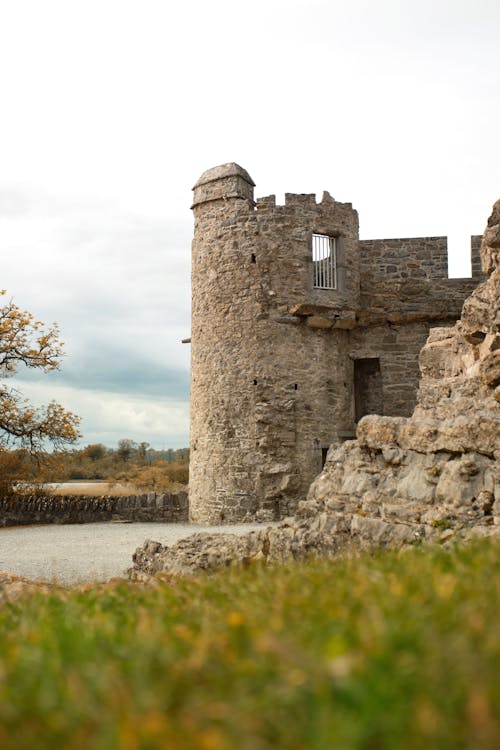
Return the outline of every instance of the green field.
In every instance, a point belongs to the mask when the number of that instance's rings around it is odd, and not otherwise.
[[[258,566],[184,580],[171,580],[152,587],[121,583],[33,595],[0,606],[0,747],[4,750],[82,749],[131,750],[153,748],[207,750],[357,749],[368,750],[490,750],[500,746],[500,701],[499,544],[485,541],[450,550],[422,547],[399,553],[383,553],[350,560],[318,561],[274,567]]]

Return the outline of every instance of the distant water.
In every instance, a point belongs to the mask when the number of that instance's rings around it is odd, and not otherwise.
[[[66,491],[73,491],[76,489],[88,489],[89,487],[96,486],[102,487],[104,492],[106,487],[112,488],[113,487],[121,488],[123,485],[119,483],[107,482],[104,480],[81,480],[83,481],[61,482],[48,482],[44,484],[44,487],[50,489],[57,489],[61,492]]]
[[[81,582],[104,581],[116,576],[122,576],[132,564],[132,553],[147,539],[152,539],[166,545],[171,545],[179,539],[199,531],[214,532],[226,532],[242,534],[256,528],[263,529],[264,525],[246,524],[208,527],[191,524],[145,523],[94,523],[88,524],[31,526],[27,527],[0,527],[0,570],[35,580],[48,581],[56,580],[62,584],[68,585]]]

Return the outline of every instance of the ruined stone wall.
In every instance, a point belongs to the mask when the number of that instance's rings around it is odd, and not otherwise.
[[[359,242],[360,280],[360,299],[359,324],[373,325],[380,319],[394,323],[421,320],[449,320],[453,323],[458,319],[464,300],[484,277],[480,269],[479,250],[481,237],[473,236],[471,242],[472,277],[464,279],[447,279],[447,237],[431,237],[400,239],[364,240]]]
[[[370,284],[374,279],[377,286],[382,282],[387,282],[389,286],[392,282],[407,279],[424,279],[428,280],[447,279],[448,275],[447,242],[447,237],[423,237],[421,238],[400,238],[365,240],[361,240],[359,244],[362,267],[363,286],[367,292],[370,288]]]
[[[374,280],[377,286],[383,282],[392,282],[407,279],[448,280],[448,269],[447,236],[435,237],[401,238],[366,240],[361,240],[359,244],[361,264],[361,285],[368,292]],[[471,239],[471,278],[481,282],[485,277],[481,268],[480,248],[482,235],[473,235]]]
[[[459,317],[464,299],[471,294],[478,282],[484,278],[480,266],[480,237],[471,237],[471,255],[474,277],[469,279],[447,279],[447,237],[432,237],[371,240],[360,241],[360,308],[357,314],[358,326],[351,332],[349,355],[355,359],[363,357],[379,357],[383,384],[383,409],[380,415],[409,416],[415,405],[419,378],[418,353],[425,343],[431,326],[445,326],[454,324]]]
[[[350,332],[349,355],[353,360],[365,358],[379,358],[383,390],[382,399],[383,409],[367,413],[378,413],[382,415],[409,416],[414,406],[419,377],[418,353],[425,342],[429,331],[429,323],[423,322],[403,325],[388,324],[365,328],[356,328]]]

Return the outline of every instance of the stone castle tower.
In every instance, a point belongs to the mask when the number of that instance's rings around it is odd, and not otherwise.
[[[479,238],[473,237],[473,280],[447,279],[446,238],[358,241],[358,215],[350,203],[338,203],[325,192],[319,204],[313,195],[286,194],[285,206],[276,206],[274,195],[254,201],[254,183],[246,171],[233,162],[206,171],[195,184],[193,207],[195,221],[192,260],[190,519],[202,523],[234,522],[249,518],[271,520],[292,513],[323,465],[328,447],[354,435],[356,421],[366,413],[409,415],[414,405],[418,375],[418,354],[432,325],[454,324],[462,304],[479,279]]]

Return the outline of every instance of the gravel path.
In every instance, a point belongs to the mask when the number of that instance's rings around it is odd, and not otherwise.
[[[218,526],[211,527],[188,524],[134,523],[129,524],[115,523],[95,523],[76,525],[55,525],[0,528],[0,571],[5,571],[34,580],[49,581],[55,580],[65,585],[89,581],[103,581],[115,576],[121,576],[132,563],[132,553],[147,539],[152,539],[166,545],[174,544],[178,539],[199,531],[244,533],[263,526],[251,524]]]

